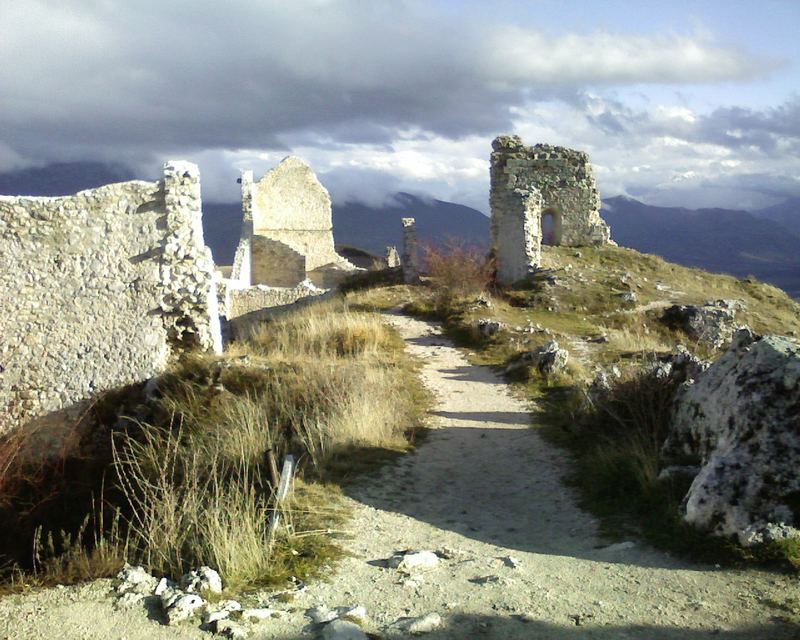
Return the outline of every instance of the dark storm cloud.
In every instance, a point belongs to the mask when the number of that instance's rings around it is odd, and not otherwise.
[[[209,149],[278,148],[295,145],[295,139],[313,139],[331,147],[345,143],[390,145],[402,130],[415,130],[449,138],[511,129],[511,107],[576,86],[638,82],[702,82],[749,78],[773,64],[711,43],[675,36],[644,37],[602,33],[551,38],[518,26],[488,25],[461,13],[446,13],[422,1],[366,2],[356,0],[246,1],[228,4],[209,0],[142,1],[76,0],[68,3],[20,0],[0,4],[0,86],[2,143],[27,158],[37,160],[69,156],[143,159],[149,156]],[[604,127],[623,126],[615,120],[598,115]]]

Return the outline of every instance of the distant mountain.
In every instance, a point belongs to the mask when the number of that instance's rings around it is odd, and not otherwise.
[[[602,217],[610,224],[613,238],[618,244],[645,252],[659,254],[667,260],[712,271],[729,273],[737,277],[753,276],[781,287],[794,297],[800,297],[800,237],[776,222],[740,210],[667,208],[651,206],[627,197],[614,197],[603,201]]]
[[[120,165],[106,164],[98,162],[67,162],[50,164],[43,167],[35,167],[0,173],[0,195],[61,196],[74,194],[81,190],[94,188],[107,184],[136,179],[131,169]]]
[[[790,198],[784,202],[774,206],[758,210],[752,212],[755,216],[768,219],[778,223],[797,234],[800,235],[800,198]]]
[[[442,244],[449,239],[471,245],[489,246],[489,218],[479,211],[466,206],[433,199],[425,199],[403,192],[394,195],[389,204],[376,208],[358,203],[334,204],[333,211],[334,235],[337,244],[355,246],[383,256],[387,245],[396,245],[400,250],[402,243],[402,217],[414,217],[416,221],[417,239],[423,243]]]

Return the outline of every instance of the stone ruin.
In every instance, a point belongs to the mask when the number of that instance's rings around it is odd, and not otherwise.
[[[252,171],[242,171],[241,178],[243,223],[240,241],[236,251],[230,277],[221,280],[221,308],[225,317],[230,320],[235,333],[240,333],[249,322],[241,318],[263,309],[286,305],[305,297],[321,295],[358,269],[335,251],[332,229],[332,209],[330,196],[309,166],[300,158],[289,156],[254,183]]]
[[[0,317],[0,433],[25,423],[56,427],[76,421],[99,392],[146,380],[164,371],[171,355],[191,349],[222,351],[212,257],[203,240],[199,175],[196,165],[183,162],[165,163],[160,182],[133,181],[108,185],[66,197],[0,197],[0,285],[4,312]]]
[[[493,249],[497,262],[497,279],[500,284],[511,284],[528,276],[541,264],[541,244],[572,246],[600,245],[611,242],[609,227],[600,216],[600,200],[591,164],[586,153],[562,147],[540,144],[530,147],[524,145],[518,136],[498,136],[492,144],[490,183],[491,232]],[[550,224],[549,239],[544,232],[548,221]]]
[[[331,198],[308,166],[300,158],[288,157],[256,183],[250,171],[242,173],[242,235],[228,279],[217,272],[203,237],[199,172],[195,165],[184,162],[166,162],[162,180],[155,182],[131,181],[83,191],[73,196],[53,198],[0,196],[0,290],[4,298],[4,313],[0,318],[0,433],[19,425],[36,423],[60,425],[76,422],[99,392],[143,382],[163,372],[173,354],[192,349],[222,352],[221,317],[232,334],[244,332],[266,309],[289,305],[303,298],[323,295],[356,268],[333,249]]]

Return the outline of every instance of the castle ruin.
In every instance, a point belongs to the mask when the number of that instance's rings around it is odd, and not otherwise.
[[[225,316],[231,321],[235,333],[240,333],[248,322],[238,319],[259,310],[293,303],[301,298],[323,294],[353,272],[357,267],[335,252],[332,228],[332,208],[330,195],[309,166],[301,158],[289,156],[263,176],[258,182],[254,182],[252,171],[243,171],[240,179],[242,195],[242,231],[229,278],[221,281],[221,307]]]
[[[572,246],[600,245],[611,242],[609,227],[600,216],[600,199],[591,165],[587,153],[557,146],[538,144],[531,147],[525,146],[519,136],[498,136],[492,144],[490,183],[490,197],[492,245],[497,261],[497,279],[500,284],[511,284],[530,275],[541,263],[541,244]]]

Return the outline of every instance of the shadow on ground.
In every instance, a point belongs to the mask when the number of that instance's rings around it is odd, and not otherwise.
[[[457,614],[445,620],[443,627],[422,636],[429,640],[481,639],[490,640],[583,640],[589,638],[595,640],[799,640],[800,632],[797,627],[783,623],[729,630],[715,627],[710,620],[707,629],[690,629],[678,627],[662,627],[654,625],[636,625],[630,626],[608,625],[604,626],[588,624],[572,627],[555,625],[541,620],[532,620],[519,617],[481,616]],[[373,637],[385,640],[392,640],[411,637],[403,632],[389,632]]]

